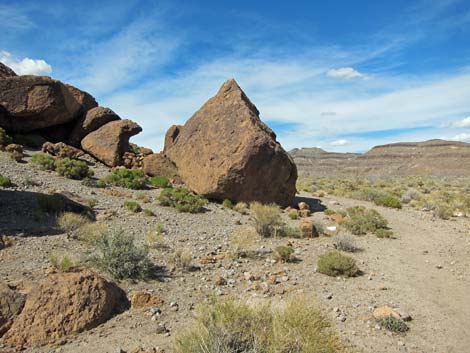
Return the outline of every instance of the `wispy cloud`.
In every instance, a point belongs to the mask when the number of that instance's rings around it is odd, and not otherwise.
[[[24,30],[29,29],[35,27],[33,22],[26,13],[22,11],[20,7],[16,6],[12,6],[4,5],[0,4],[0,29],[7,30]]]
[[[343,146],[349,144],[349,141],[345,139],[339,139],[341,140],[337,140],[330,142],[331,147],[332,146]]]
[[[470,128],[470,116],[458,121],[453,123],[452,126],[456,128]]]
[[[452,137],[451,140],[465,142],[470,142],[470,133],[460,133],[462,134],[458,134]]]
[[[336,69],[331,69],[326,72],[327,76],[336,78],[349,79],[358,78],[367,79],[368,77],[355,69],[351,67],[344,67]]]
[[[52,67],[45,60],[39,59],[34,59],[26,58],[20,59],[13,57],[11,53],[4,51],[0,51],[0,61],[11,68],[19,75],[50,75],[52,72]]]

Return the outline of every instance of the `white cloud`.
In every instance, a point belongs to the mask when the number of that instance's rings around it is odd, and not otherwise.
[[[455,136],[451,138],[451,140],[465,142],[470,142],[470,133],[460,133],[462,134],[455,135]]]
[[[344,67],[336,69],[331,69],[326,72],[327,76],[337,78],[350,79],[355,78],[359,78],[366,79],[369,77],[350,67]]]
[[[11,68],[19,75],[50,75],[52,72],[52,67],[45,61],[41,59],[32,59],[28,58],[18,59],[13,57],[11,53],[4,51],[0,51],[0,61]]]
[[[453,123],[452,126],[458,128],[470,128],[470,116],[466,118],[465,118],[460,121]]]
[[[337,140],[330,142],[331,147],[332,146],[343,146],[349,144],[349,141],[345,139],[339,139],[341,140]]]

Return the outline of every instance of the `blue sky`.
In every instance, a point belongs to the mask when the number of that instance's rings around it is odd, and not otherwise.
[[[137,121],[145,130],[132,140],[157,151],[162,148],[164,134],[170,125],[184,123],[229,78],[234,77],[261,112],[261,118],[271,126],[286,149],[317,146],[334,151],[364,151],[377,144],[443,138],[470,142],[470,0],[406,1],[260,1],[56,1],[0,0],[0,61],[12,66],[18,73],[47,74],[91,92],[101,105],[110,107],[121,116]]]

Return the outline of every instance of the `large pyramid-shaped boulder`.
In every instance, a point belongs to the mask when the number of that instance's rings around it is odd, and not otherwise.
[[[18,132],[27,132],[35,130],[68,123],[76,118],[82,109],[82,105],[76,100],[68,88],[62,82],[43,76],[10,76],[0,78],[0,103],[9,113],[7,117],[3,117],[0,121],[0,126],[8,130]]]
[[[224,83],[217,94],[207,102],[181,127],[172,127],[166,137],[164,153],[175,164],[182,179],[192,190],[209,198],[222,200],[227,198],[238,201],[258,201],[266,203],[274,202],[284,206],[292,203],[296,192],[297,169],[293,161],[276,140],[276,136],[271,129],[260,120],[258,111],[238,85],[232,78]]]
[[[122,165],[122,158],[124,153],[130,150],[129,139],[135,135],[142,131],[142,129],[139,125],[132,121],[127,119],[109,122],[86,136],[81,142],[82,149],[107,165],[111,167]]]

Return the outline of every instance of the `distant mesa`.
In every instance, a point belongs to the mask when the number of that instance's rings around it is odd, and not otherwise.
[[[335,175],[344,176],[412,176],[416,175],[431,176],[470,176],[470,144],[462,142],[448,141],[436,139],[422,142],[402,142],[377,146],[364,154],[327,152],[318,148],[303,148],[289,151],[299,170],[299,174],[305,176],[331,176]]]
[[[181,181],[194,191],[209,198],[221,200],[274,202],[284,206],[292,203],[296,192],[297,170],[293,160],[277,141],[274,132],[260,120],[258,110],[233,79],[226,81],[215,96],[207,101],[183,126],[172,126],[166,135],[164,152],[155,155],[147,149],[133,149],[129,142],[130,138],[143,130],[139,125],[129,119],[122,119],[109,108],[101,107],[92,95],[75,87],[46,76],[16,75],[14,71],[0,63],[0,126],[11,134],[30,135],[54,144],[61,143],[79,148],[110,167],[125,166],[131,168],[143,168],[150,175],[168,176],[175,181]],[[61,144],[61,149],[68,149]]]

